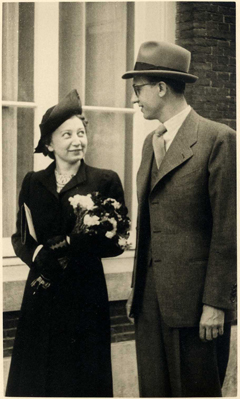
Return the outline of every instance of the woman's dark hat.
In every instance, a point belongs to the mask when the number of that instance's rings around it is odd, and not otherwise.
[[[42,153],[45,146],[42,139],[48,135],[54,132],[61,124],[72,116],[78,114],[82,114],[82,106],[80,98],[78,93],[76,89],[74,89],[56,105],[48,109],[45,114],[44,114],[40,125],[41,137],[35,150],[35,153]]]
[[[126,72],[122,77],[124,79],[128,79],[138,75],[143,75],[165,77],[171,79],[184,81],[186,83],[194,83],[198,78],[197,76],[187,73],[189,72],[191,57],[191,53],[183,47],[173,44],[165,42],[150,41],[142,44],[140,47],[135,66],[133,71]]]

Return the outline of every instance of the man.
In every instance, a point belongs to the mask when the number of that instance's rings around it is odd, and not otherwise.
[[[234,130],[225,125],[208,120],[200,116],[188,105],[184,96],[185,83],[194,83],[198,77],[189,73],[191,53],[178,45],[154,41],[141,44],[134,70],[124,74],[123,79],[133,78],[133,93],[132,102],[138,104],[146,120],[158,119],[160,127],[148,135],[143,145],[142,160],[137,176],[138,208],[137,243],[133,279],[133,291],[128,303],[130,307],[130,316],[135,318],[140,397],[211,397],[220,396],[228,360],[231,322],[234,318],[236,286],[236,275],[235,152],[236,139]]]

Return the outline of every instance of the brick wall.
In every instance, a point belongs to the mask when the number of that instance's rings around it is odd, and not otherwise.
[[[188,101],[199,114],[207,118],[227,124],[236,130],[236,61],[235,38],[235,30],[236,26],[235,19],[235,2],[177,2],[176,23],[176,43],[188,49],[192,54],[192,60],[190,72],[198,76],[199,80],[194,85],[187,85],[186,93],[186,97]]]
[[[126,315],[125,309],[126,301],[114,301],[110,303],[111,332],[111,342],[117,342],[126,341],[135,339],[135,334],[134,325],[130,323]],[[3,317],[3,335],[4,357],[11,356],[16,332],[17,325],[19,317],[19,310],[14,312],[4,312]]]
[[[11,356],[14,342],[19,315],[19,314],[18,310],[14,312],[4,312],[3,315],[3,349],[4,357]]]
[[[126,306],[126,301],[113,301],[115,302],[110,302],[110,307],[111,329],[111,341],[114,342],[119,342],[123,341],[134,340],[135,338],[135,329],[133,324],[131,324],[126,315],[125,304]]]

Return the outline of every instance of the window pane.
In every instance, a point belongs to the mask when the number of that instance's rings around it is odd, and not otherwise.
[[[125,89],[125,85],[121,77],[126,69],[127,47],[126,49],[127,37],[127,3],[123,2],[92,2],[86,3],[86,105],[118,107],[126,107]]]
[[[23,178],[27,172],[33,169],[33,136],[34,114],[33,109],[23,109],[9,108],[3,107],[3,125],[2,146],[3,151],[2,155],[3,185],[3,237],[9,237],[15,230],[15,226],[17,206],[17,201]]]
[[[79,92],[82,102],[84,102],[84,90],[85,84],[84,80],[85,58],[85,44],[84,40],[85,34],[85,3],[81,2],[60,2],[59,5],[59,98],[62,98],[75,87]]]
[[[33,56],[34,52],[33,47],[34,34],[33,30],[34,18],[34,3],[4,3],[3,9],[3,99],[13,101],[25,101],[30,102],[34,100],[33,79]],[[23,177],[33,166],[33,143],[34,121],[34,109],[3,107],[3,115],[2,119],[3,127],[2,131],[3,163],[3,236],[8,237],[15,231],[16,209],[17,200]]]
[[[16,166],[17,152],[17,110],[9,108],[3,108],[2,115],[2,121],[3,125],[2,134],[2,169],[3,173],[2,180],[2,193],[3,191],[2,201],[3,211],[2,209],[3,221],[3,237],[7,237],[11,235],[15,229],[16,201],[16,172],[17,164]]]
[[[119,175],[123,182],[124,180],[124,157],[120,155],[125,153],[125,115],[123,114],[89,112],[85,112],[86,116],[89,122],[88,125],[88,139],[89,139],[87,155],[87,160],[91,165],[115,170]]]
[[[3,28],[2,41],[2,90],[3,100],[12,101],[17,100],[18,76],[18,33],[19,11],[18,3],[3,3],[3,13],[2,15],[3,19],[2,30]]]
[[[19,194],[22,183],[22,181],[27,172],[33,170],[33,163],[34,141],[34,109],[19,108],[17,112],[17,130],[18,134],[17,135],[17,199]]]
[[[29,102],[34,101],[33,79],[34,67],[34,25],[34,3],[26,3],[22,2],[24,3],[19,3],[19,44],[18,67],[18,101],[25,101]]]

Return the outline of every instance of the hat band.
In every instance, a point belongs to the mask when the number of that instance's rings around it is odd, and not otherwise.
[[[186,72],[181,70],[173,69],[171,68],[158,66],[151,64],[140,62],[136,62],[134,69],[135,70],[140,70],[138,71],[145,70],[165,70],[184,73],[188,73]]]

